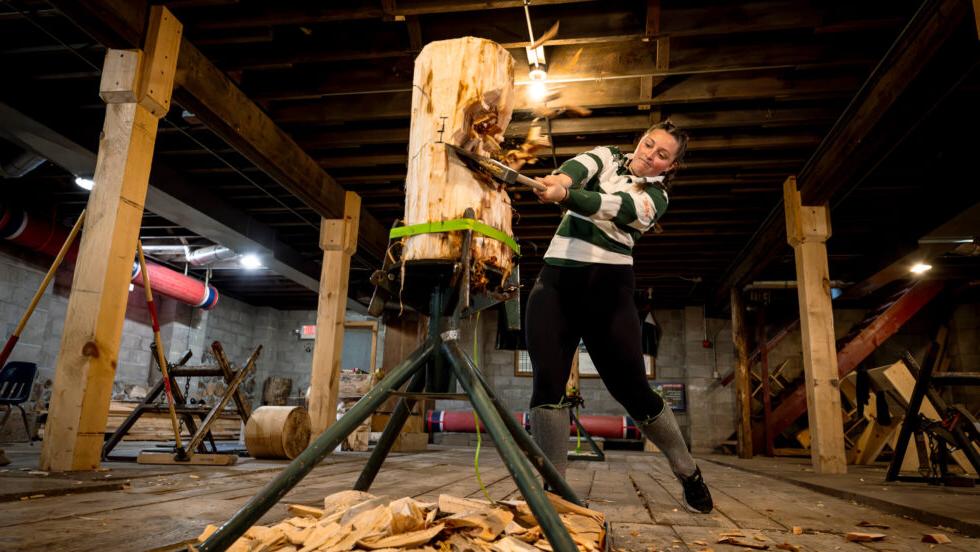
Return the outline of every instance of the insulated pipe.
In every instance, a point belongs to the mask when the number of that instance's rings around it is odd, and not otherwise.
[[[52,256],[56,256],[69,234],[68,230],[52,220],[31,215],[23,209],[0,203],[0,238],[22,246],[28,249]],[[157,264],[148,262],[147,267],[154,290],[163,295],[193,306],[208,310],[216,305],[219,295],[215,288],[183,274]],[[134,261],[131,279],[132,283],[143,286],[138,263]],[[65,260],[74,263],[78,253],[78,241],[65,254]]]
[[[633,420],[627,416],[593,415],[578,416],[580,421],[591,436],[615,439],[642,439],[642,435]],[[426,432],[451,432],[472,433],[476,432],[473,413],[469,411],[428,410],[426,414]],[[525,412],[515,412],[514,417],[524,428],[529,428],[529,415]],[[569,425],[569,435],[576,435],[576,427],[570,420]],[[487,431],[481,422],[481,432]]]

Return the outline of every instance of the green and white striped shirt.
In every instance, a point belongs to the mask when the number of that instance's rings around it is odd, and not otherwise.
[[[577,156],[566,162],[557,170],[573,179],[567,197],[561,204],[567,210],[544,256],[548,264],[563,266],[591,263],[633,265],[632,249],[636,240],[654,225],[667,208],[668,196],[662,184],[664,177],[637,177],[630,174],[628,165],[632,155],[623,155],[617,147],[603,146]]]

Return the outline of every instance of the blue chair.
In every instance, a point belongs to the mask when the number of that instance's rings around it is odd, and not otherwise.
[[[34,363],[13,361],[8,363],[0,372],[0,405],[7,408],[0,426],[1,434],[12,411],[12,406],[16,406],[21,412],[24,425],[28,439],[33,445],[31,432],[29,428],[26,413],[21,405],[29,399],[33,384],[37,371],[37,367]]]

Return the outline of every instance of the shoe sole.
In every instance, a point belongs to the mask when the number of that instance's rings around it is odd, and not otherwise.
[[[700,510],[692,506],[687,502],[686,498],[681,501],[685,507],[690,513],[701,514],[710,514],[713,509],[706,512]]]

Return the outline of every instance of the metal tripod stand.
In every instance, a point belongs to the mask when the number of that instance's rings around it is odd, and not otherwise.
[[[258,520],[380,406],[391,396],[399,396],[400,400],[354,487],[358,490],[368,490],[406,420],[415,400],[422,398],[447,398],[448,377],[454,374],[486,427],[507,467],[554,550],[558,552],[574,552],[578,549],[533,472],[537,469],[549,486],[565,499],[578,504],[583,504],[532,439],[498,400],[471,359],[462,350],[458,344],[460,319],[500,301],[490,298],[474,299],[474,305],[470,305],[470,246],[473,230],[465,230],[460,262],[419,270],[428,274],[417,281],[428,281],[428,306],[421,302],[415,306],[430,315],[428,339],[393,369],[340,419],[317,438],[274,479],[196,549],[202,552],[223,551]],[[468,209],[465,217],[473,218],[473,211]],[[406,392],[398,391],[408,381]],[[399,267],[390,267],[393,275]],[[418,296],[426,292],[415,289]]]

